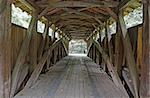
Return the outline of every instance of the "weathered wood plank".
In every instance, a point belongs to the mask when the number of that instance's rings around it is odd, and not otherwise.
[[[143,27],[139,27],[138,29],[138,33],[137,46],[137,58],[136,62],[137,60],[136,64],[138,69],[137,69],[139,73],[140,71],[140,69],[142,65],[142,39]]]
[[[57,61],[58,51],[58,47],[59,46],[55,47],[54,52],[54,63],[55,65]]]
[[[112,79],[117,87],[119,87],[128,97],[128,95],[119,77],[116,71],[113,66],[113,65],[110,61],[109,57],[108,56],[99,43],[93,40],[93,43],[101,54],[102,54],[102,56],[107,65],[109,72],[112,78]]]
[[[29,66],[30,66],[32,65],[23,64],[25,65],[21,66],[22,68],[20,70],[20,74],[19,79],[17,85],[17,89],[19,89],[22,83],[27,75],[29,70]]]
[[[62,45],[65,51],[64,51],[67,55],[69,53],[68,50],[68,45],[67,45],[69,42],[67,44],[65,40],[67,39],[63,39],[62,41]]]
[[[31,65],[29,69],[30,74],[33,70],[34,70],[35,66],[36,65],[38,60],[37,61],[38,57],[37,59],[38,54],[37,56],[38,51],[38,47],[37,43],[38,45],[37,40],[38,42],[37,36],[38,38],[37,29],[37,22],[33,28],[33,31],[31,32],[33,32],[31,40],[29,47],[29,61]]]
[[[42,40],[40,44],[40,46],[38,52],[38,60],[39,62],[42,57],[43,52],[44,48],[46,42],[45,42],[47,37],[49,28],[48,23],[48,21],[45,25],[45,27],[44,32],[42,36]]]
[[[138,85],[139,79],[139,78],[137,70],[137,66],[136,65],[134,56],[130,40],[129,35],[127,32],[127,31],[123,17],[122,13],[123,15],[122,11],[119,15],[119,21],[123,36],[123,42],[125,53],[126,58],[130,73],[132,81],[133,81],[135,95],[133,96],[136,98],[140,97],[139,96],[138,94],[139,90],[139,85],[138,87],[139,83]]]
[[[53,66],[52,67],[46,74],[42,74],[34,85],[33,87],[27,89],[22,91],[13,98],[29,98],[27,97],[36,98],[34,97],[39,98],[41,97],[46,98],[127,98],[127,97],[112,81],[104,71],[99,69],[99,65],[95,64],[90,58],[86,57],[80,57],[68,56],[61,60]]]
[[[19,73],[21,65],[23,65],[26,58],[27,53],[28,53],[30,41],[31,41],[33,30],[35,25],[37,21],[37,19],[36,21],[37,16],[35,11],[33,14],[33,16],[30,23],[28,30],[27,29],[27,34],[22,44],[19,55],[18,56],[16,63],[14,67],[14,69],[12,75],[12,82],[11,93],[11,97],[14,96],[16,89],[19,77],[18,77],[20,73]]]
[[[52,51],[56,48],[55,47],[61,43],[62,39],[61,39],[57,41],[52,44],[52,46],[50,46],[49,50],[44,53],[42,59],[41,59],[36,67],[33,72],[27,83],[25,87],[26,88],[24,89],[29,88],[35,83],[39,76],[46,61],[49,56],[52,55]]]
[[[12,65],[11,58],[11,33],[12,35],[11,30],[11,5],[10,0],[0,0],[0,98],[10,98],[10,92],[11,76],[11,63]]]
[[[65,7],[63,8],[68,7],[92,7],[90,6],[97,7],[116,7],[118,4],[119,3],[115,1],[115,3],[111,3],[104,1],[99,2],[95,2],[85,1],[87,2],[83,1],[85,2],[81,1],[61,1],[57,2],[54,2],[49,4],[48,7],[51,8],[61,8]]]
[[[39,14],[40,17],[46,14],[47,12],[48,14],[49,9],[52,8],[60,8],[75,7],[84,7],[88,8],[91,7],[89,8],[94,7],[115,7],[119,4],[118,3],[117,1],[114,1],[110,3],[110,0],[109,2],[103,1],[95,2],[85,1],[87,2],[83,1],[85,2],[81,1],[58,1],[60,2],[56,1],[54,2],[53,1],[49,2],[49,3],[46,8],[42,11],[40,15]]]
[[[131,77],[129,75],[129,71],[127,70],[123,70],[122,73],[122,75],[125,81],[133,95],[136,95],[134,94],[134,90],[133,87],[134,89],[133,84],[131,80]]]
[[[108,22],[106,24],[106,34],[107,38],[108,50],[109,57],[111,62],[112,62],[113,56],[112,51],[113,53],[112,48],[112,44],[110,40],[111,38],[111,34]]]
[[[148,0],[143,0],[144,8],[143,6],[144,11],[143,9],[144,13],[144,21],[143,28],[144,26],[142,37],[142,46],[143,44],[142,48],[143,46],[142,50],[143,48],[142,53],[142,58],[141,73],[141,77],[140,92],[140,97],[143,98],[149,98],[150,96],[150,1]]]
[[[121,75],[121,70],[123,65],[121,64],[123,64],[123,60],[124,54],[123,47],[122,36],[119,23],[117,21],[117,32],[115,36],[115,60],[114,64],[117,72],[120,77]]]

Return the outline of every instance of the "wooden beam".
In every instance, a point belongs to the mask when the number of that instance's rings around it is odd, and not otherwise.
[[[19,78],[19,80],[17,84],[17,89],[20,89],[20,87],[22,83],[28,74],[29,69],[29,65],[30,66],[32,65],[24,64],[25,65],[21,66],[20,71],[21,72]]]
[[[73,14],[68,14],[70,13],[67,14],[63,13],[65,14],[51,16],[50,19],[52,20],[63,19],[67,19],[65,18],[69,19],[73,19],[71,18],[76,19],[89,19],[91,18],[79,15]],[[103,19],[103,17],[99,15],[96,15],[98,16],[94,16],[100,19]]]
[[[103,8],[108,7],[117,7],[118,6],[118,2],[115,1],[112,3],[104,1],[96,2],[82,1],[58,1],[54,2],[49,2],[49,4],[45,6],[48,6],[41,12],[43,13],[38,16],[43,16],[44,15],[48,12],[50,8],[60,8],[75,7],[92,7],[90,6],[95,7],[105,7]]]
[[[87,7],[79,9],[76,11],[81,11],[79,12],[86,10],[91,9],[89,8],[93,8],[93,6],[89,7]]]
[[[0,0],[0,98],[10,98],[10,94],[11,80],[11,68],[12,64],[11,59],[11,33],[12,35],[11,30],[11,5],[10,0]]]
[[[92,20],[89,20],[85,19],[87,20],[74,19],[59,19],[52,22],[57,25],[68,24],[79,24],[77,25],[86,24],[88,25],[93,24],[98,25],[98,23],[97,22]]]
[[[46,43],[46,39],[48,34],[49,27],[48,20],[47,23],[46,22],[44,32],[42,36],[42,40],[40,44],[40,46],[38,52],[38,61],[40,61],[41,60],[44,49],[45,43]]]
[[[120,79],[116,71],[113,66],[113,65],[108,56],[105,52],[101,46],[98,42],[93,40],[93,43],[96,47],[98,51],[102,54],[102,58],[103,58],[107,65],[107,67],[112,78],[112,79],[116,86],[120,88],[126,96],[128,98],[129,97]]]
[[[100,20],[94,16],[92,15],[91,15],[81,12],[71,9],[67,8],[64,8],[62,9],[68,12],[74,13],[80,15],[87,17],[90,17],[94,19],[101,25],[103,25],[103,21],[102,23],[101,20]]]
[[[75,23],[69,22],[67,23],[63,22],[65,23],[57,24],[57,25],[61,30],[67,28],[69,27],[67,26],[76,26],[80,27],[93,28],[92,24],[90,23],[78,23],[80,22]]]
[[[118,21],[118,17],[116,13],[114,11],[113,12],[111,8],[107,7],[106,9],[107,11],[110,15],[110,17],[111,15],[113,19],[117,21]]]
[[[43,67],[46,62],[46,61],[48,58],[48,57],[52,55],[52,52],[55,48],[57,46],[62,42],[62,39],[61,39],[57,41],[56,41],[52,44],[48,50],[49,51],[47,51],[44,53],[42,58],[37,65],[33,72],[31,76],[27,82],[25,88],[24,89],[30,88],[36,81],[38,78],[41,72]]]
[[[81,20],[71,19],[73,20],[59,20],[55,22],[56,26],[58,24],[66,24],[66,25],[70,24],[68,25],[73,24],[78,24],[79,25],[83,23],[84,24],[88,24],[89,26],[90,22],[91,22],[92,25],[92,23],[95,24],[95,22],[89,21]]]
[[[112,44],[110,40],[111,40],[111,34],[108,22],[107,20],[106,27],[106,34],[107,38],[108,42],[107,40],[108,44],[107,42],[108,46],[108,51],[110,60],[112,63],[113,58],[113,54],[112,51],[113,53],[112,48]]]
[[[28,1],[24,0],[19,0],[20,2],[24,4],[31,10],[35,10],[35,9],[31,4],[30,5]]]
[[[66,42],[63,38],[62,43],[62,45],[64,48],[66,54],[70,53],[69,52],[68,49],[68,45],[65,45],[70,43],[68,42]]]
[[[37,22],[34,27],[32,32],[33,32],[31,40],[29,47],[29,61],[31,65],[32,66],[28,66],[30,67],[29,70],[30,74],[34,69],[36,64],[37,64],[38,60],[38,54],[37,56],[38,52],[38,41],[37,37],[38,39],[37,26]]]
[[[117,28],[115,38],[115,59],[114,64],[117,72],[120,77],[122,72],[121,71],[123,64],[122,66],[123,62],[122,64],[124,56],[123,45],[123,41],[121,32],[120,28],[121,29],[119,24],[117,21]]]
[[[137,0],[123,0],[119,3],[118,7],[120,11],[124,8],[128,6],[130,4],[135,2]]]
[[[55,47],[54,52],[54,58],[53,56],[54,60],[54,64],[56,64],[57,60],[58,52],[58,47],[59,46]]]
[[[134,94],[134,90],[133,87],[134,89],[133,84],[131,78],[129,74],[129,72],[126,68],[126,70],[122,70],[122,76],[124,79],[130,90],[133,95],[136,95]]]
[[[77,11],[72,9],[66,8],[61,8],[67,12],[68,13],[64,13],[59,16],[64,15],[68,14],[66,15],[73,14],[74,14],[82,16],[91,18],[95,20],[95,22],[97,22],[99,24],[103,25],[103,24],[100,19],[96,16],[95,16],[92,14],[85,14],[87,13]],[[49,20],[50,20],[50,19],[49,18]],[[59,20],[59,19],[58,18],[58,20]],[[54,21],[54,23],[55,23],[55,22]]]
[[[70,28],[78,30],[81,29],[85,30],[83,29],[87,30],[91,30],[92,29],[93,30],[94,29],[92,25],[92,28],[91,26],[81,25],[70,25],[66,24],[65,28],[69,28],[68,29]],[[64,27],[63,26],[63,28],[64,28]]]
[[[126,58],[130,73],[132,81],[133,81],[135,95],[134,96],[135,98],[139,98],[139,94],[138,96],[139,90],[139,82],[138,84],[139,80],[139,76],[137,75],[139,75],[137,71],[137,67],[135,61],[134,55],[132,50],[131,41],[130,43],[129,33],[128,35],[127,31],[123,17],[122,11],[119,15],[119,21],[123,36],[123,43],[125,52]]]
[[[29,45],[31,40],[34,27],[37,22],[37,15],[35,11],[33,14],[33,16],[30,23],[29,28],[27,30],[27,34],[22,44],[19,54],[17,58],[16,65],[15,63],[14,69],[12,75],[12,82],[11,93],[11,97],[13,97],[16,91],[16,89],[19,77],[18,77],[20,73],[20,67],[24,64],[26,57],[27,54],[29,49]]]
[[[93,59],[96,64],[96,48],[97,47],[93,46]]]
[[[68,18],[72,19],[73,18],[86,19],[91,19],[91,17],[87,17],[82,15],[69,13],[67,12],[63,12],[65,13],[62,13],[58,15],[54,15],[50,17],[51,20],[64,19]],[[95,15],[91,14],[88,15],[93,15],[94,17],[99,19],[103,19],[105,17],[103,17],[99,14]],[[79,11],[77,12],[83,13],[85,12],[81,12]]]
[[[93,32],[94,28],[92,26],[82,25],[66,25],[64,28],[68,30],[78,30],[79,32],[80,28],[82,30],[86,30],[84,31],[89,30],[90,33],[91,29]]]
[[[144,21],[143,26],[142,45],[143,49],[141,50],[143,50],[142,55],[142,60],[141,71],[140,92],[140,98],[149,98],[150,96],[150,1],[148,0],[143,0],[143,7],[144,19],[143,23]]]
[[[123,12],[120,12],[119,18],[118,22],[119,22],[122,33],[122,34],[125,39],[127,32],[126,25],[125,25],[123,17]]]
[[[95,2],[85,1],[59,1],[57,2],[51,2],[53,3],[50,2],[48,6],[50,7],[48,8],[59,8],[74,7],[81,7],[79,8],[84,7],[92,7],[90,6],[95,7],[101,7],[105,8],[106,7],[117,7],[119,3],[120,2],[114,1],[114,3],[112,3],[104,1]]]

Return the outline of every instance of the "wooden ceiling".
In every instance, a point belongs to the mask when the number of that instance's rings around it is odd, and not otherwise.
[[[24,6],[24,3],[28,3],[32,6],[31,7],[37,10],[39,14],[39,18],[40,16],[44,16],[46,18],[62,31],[64,33],[69,37],[73,39],[85,39],[91,35],[96,28],[94,27],[102,27],[104,26],[104,22],[111,17],[112,17],[115,19],[117,16],[115,14],[118,8],[120,9],[121,8],[128,3],[129,0],[121,0],[123,1],[115,0],[15,0],[14,2],[16,6],[20,7],[24,10],[30,13],[32,9],[27,8],[29,7]],[[137,5],[136,3],[135,7]],[[136,1],[138,0],[133,0]],[[138,4],[139,6],[139,1]],[[133,10],[133,5],[132,8]]]

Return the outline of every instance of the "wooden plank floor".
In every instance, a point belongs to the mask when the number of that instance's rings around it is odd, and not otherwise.
[[[42,74],[37,81],[34,86],[26,90],[23,90],[18,94],[13,98],[126,98],[126,96],[116,87],[112,81],[104,71],[99,68],[99,65],[95,64],[92,60],[87,57],[79,57],[69,56],[64,58],[60,61],[54,66],[50,69],[50,71],[45,74]]]

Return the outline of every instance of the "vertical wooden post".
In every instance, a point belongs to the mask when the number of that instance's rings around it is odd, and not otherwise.
[[[108,38],[106,30],[106,27],[105,30],[105,36],[103,42],[104,40],[103,48],[106,53],[109,54],[108,47]],[[106,73],[108,73],[108,71],[109,71],[106,63],[104,59],[103,60],[103,66],[105,70]]]
[[[60,56],[62,59],[62,45],[60,43]]]
[[[100,57],[98,56],[100,56],[98,50],[96,48],[96,63],[99,64]]]
[[[0,98],[9,98],[10,93],[10,89],[11,75],[11,5],[10,0],[1,0],[0,3]]]
[[[50,55],[47,59],[47,69],[49,69],[49,68],[52,64],[51,65],[52,61],[51,63],[51,57]],[[49,38],[49,46],[53,45],[52,44],[52,41],[51,36],[46,36],[48,37],[47,40],[47,42]]]
[[[12,75],[12,80],[11,95],[9,96],[13,97],[16,91],[18,80],[19,82],[19,76],[21,72],[20,71],[21,66],[24,64],[26,57],[27,54],[29,49],[29,45],[32,37],[32,32],[33,34],[34,27],[37,21],[37,13],[35,12],[33,12],[33,16],[30,23],[29,27],[27,31],[27,34],[22,44],[19,55],[18,56],[16,63],[14,67],[14,69]]]
[[[59,61],[61,58],[61,43],[59,46]]]
[[[120,77],[121,75],[121,69],[123,62],[122,64],[123,60],[124,57],[122,56],[124,56],[123,45],[122,39],[123,41],[122,37],[119,23],[117,21],[117,26],[116,30],[117,28],[116,32],[117,30],[115,37],[115,59],[114,64],[117,72]]]
[[[45,61],[49,58],[47,57],[51,57],[52,53],[52,52],[55,48],[56,47],[61,43],[62,39],[59,40],[54,42],[49,49],[45,52],[44,53],[42,58],[38,64],[37,63],[36,67],[33,72],[31,76],[26,84],[25,88],[24,89],[30,88],[36,81],[38,78],[43,68],[45,63],[47,62]]]
[[[128,35],[127,31],[123,17],[123,12],[121,11],[119,15],[119,19],[120,25],[122,31],[123,37],[124,51],[125,49],[126,58],[130,73],[132,81],[133,81],[135,95],[134,96],[135,98],[139,98],[138,92],[139,94],[139,89],[138,85],[139,87],[138,81],[139,83],[138,76],[137,67],[135,61],[134,55],[132,50],[131,41],[130,43],[129,33]]]
[[[38,49],[37,42],[37,22],[33,28],[33,33],[30,44],[29,49],[29,61],[31,66],[30,67],[30,73],[34,70],[35,66],[36,64],[37,66],[37,52],[38,54],[37,50],[38,51],[37,47]]]
[[[62,57],[64,57],[64,49],[62,44],[61,43],[62,49]]]
[[[136,55],[137,53],[137,58],[136,62],[137,66],[138,70],[137,68],[138,72],[140,72],[140,70],[142,63],[142,39],[143,27],[139,27],[138,29],[138,33],[137,44],[137,51]]]
[[[54,64],[55,64],[57,60],[58,50],[58,45],[54,50]]]
[[[107,65],[107,67],[112,78],[112,79],[117,87],[118,87],[123,91],[127,98],[128,98],[128,95],[120,79],[120,78],[117,73],[113,66],[113,64],[111,63],[109,58],[107,54],[103,49],[99,43],[93,40],[93,42],[96,47],[100,53],[101,53],[104,60]]]
[[[110,60],[112,63],[112,49],[110,48],[112,48],[110,39],[111,35],[110,32],[111,34],[110,30],[109,25],[107,20],[106,27],[106,33],[108,45],[108,51]]]
[[[58,45],[58,54],[57,58],[59,59],[57,59],[59,62],[60,58],[60,45]]]
[[[140,91],[140,97],[143,98],[150,98],[150,1],[148,0],[143,0],[143,4],[144,8],[143,6],[144,19],[143,28],[144,26],[143,33],[143,41],[142,39],[143,50],[141,70],[141,76]]]
[[[95,60],[96,56],[95,53],[96,55],[95,51],[96,53],[95,49],[96,51],[94,44],[93,46],[93,59],[94,63],[96,59]]]
[[[89,51],[89,56],[91,59],[91,48]]]
[[[105,32],[104,43],[104,51],[108,54],[109,54],[108,49],[108,38],[107,33],[105,28]]]
[[[91,59],[93,59],[93,45],[92,45],[90,50],[91,54]]]
[[[42,39],[42,43],[41,41],[40,46],[38,52],[38,60],[39,62],[42,57],[43,52],[46,41],[46,40],[48,33],[49,28],[48,24],[49,26],[48,21],[45,25],[44,34],[43,32]]]
[[[55,26],[56,25],[53,25],[51,26],[53,30],[52,35],[52,42],[55,42],[56,34],[55,34],[57,30]]]
[[[101,65],[102,62],[102,55],[98,52],[99,55],[99,65]],[[101,33],[99,32],[99,39],[98,39],[99,44],[101,44]],[[98,50],[97,51],[98,51]]]

